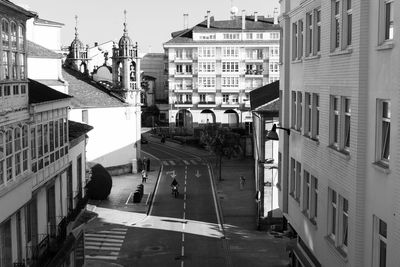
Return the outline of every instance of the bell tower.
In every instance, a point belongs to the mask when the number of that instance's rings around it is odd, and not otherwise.
[[[69,53],[66,60],[66,65],[67,65],[71,68],[81,72],[87,74],[88,70],[87,67],[88,61],[87,52],[87,48],[84,47],[83,43],[79,40],[78,35],[78,17],[79,16],[75,15],[75,24],[76,22],[75,31],[75,37],[71,44],[69,48]]]
[[[113,92],[120,96],[129,105],[126,109],[126,115],[129,121],[130,138],[133,138],[133,143],[134,157],[132,160],[132,172],[136,174],[137,168],[137,160],[140,156],[141,122],[141,91],[140,60],[138,53],[138,46],[136,42],[134,46],[128,34],[126,18],[127,11],[124,10],[123,34],[118,43],[118,46],[114,43],[112,58],[112,70],[113,88]]]
[[[138,47],[136,42],[134,46],[128,34],[126,19],[126,9],[124,12],[125,19],[124,24],[123,34],[119,41],[118,46],[114,45],[113,50],[112,62],[114,90],[128,103],[132,105],[140,105],[140,59],[138,56]]]

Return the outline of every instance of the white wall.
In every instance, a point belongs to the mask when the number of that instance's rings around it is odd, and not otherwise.
[[[47,48],[54,51],[58,51],[61,50],[61,43],[60,34],[61,26],[49,25],[40,25],[34,23],[34,18],[27,21],[27,33],[26,37],[27,39]]]
[[[137,153],[135,144],[140,138],[140,137],[136,130],[136,122],[135,118],[134,107],[116,107],[114,108],[94,108],[88,109],[88,124],[95,128],[88,133],[89,137],[87,147],[87,160],[101,164],[105,167],[123,165],[131,162],[137,158],[136,153]],[[70,120],[82,122],[82,109],[72,109],[70,112]],[[136,114],[140,120],[140,113]]]
[[[28,66],[29,64],[28,72],[28,76],[29,78],[38,80],[43,79],[48,79],[57,80],[59,77],[60,70],[61,64],[61,60],[59,59],[43,58],[36,58],[28,57]]]

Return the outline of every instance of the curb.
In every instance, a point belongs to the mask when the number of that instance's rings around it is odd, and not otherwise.
[[[155,185],[152,192],[151,193],[151,197],[149,201],[149,203],[146,214],[148,216],[150,213],[152,206],[155,194],[159,184],[160,176],[161,178],[162,169],[162,165],[160,165],[158,174],[157,179],[155,183]]]

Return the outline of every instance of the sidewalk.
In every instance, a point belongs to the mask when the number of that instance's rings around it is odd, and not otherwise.
[[[231,261],[231,266],[238,267],[250,266],[254,267],[261,266],[287,266],[289,262],[288,254],[286,251],[287,238],[277,238],[265,231],[260,231],[256,230],[256,212],[254,170],[254,163],[253,159],[223,159],[221,172],[223,181],[219,181],[218,170],[213,163],[214,179],[217,186],[217,195],[221,204],[225,234],[230,251]],[[240,189],[240,177],[242,174],[247,178],[243,190]]]

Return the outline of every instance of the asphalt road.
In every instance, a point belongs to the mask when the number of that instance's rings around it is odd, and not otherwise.
[[[216,266],[220,267],[227,266],[227,252],[222,228],[216,203],[214,186],[210,176],[210,171],[206,162],[199,156],[175,149],[164,144],[151,142],[142,146],[142,150],[160,159],[162,165],[160,178],[158,182],[149,215],[146,219],[124,230],[111,226],[125,236],[120,246],[118,256],[114,262],[123,266],[211,266]],[[171,183],[174,176],[179,183],[179,195],[176,199],[171,193]]]

